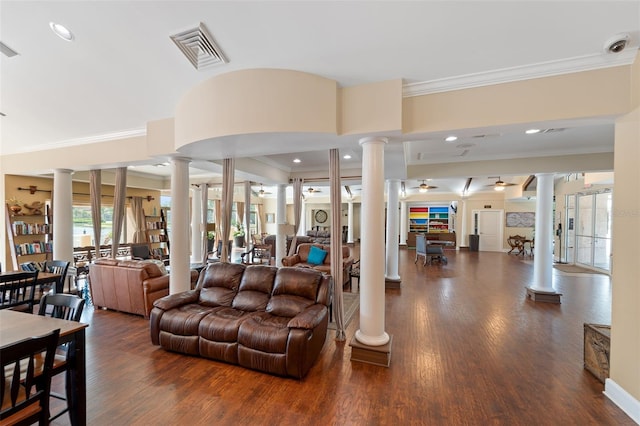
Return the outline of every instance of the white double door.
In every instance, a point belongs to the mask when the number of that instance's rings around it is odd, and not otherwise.
[[[473,213],[474,226],[473,228],[475,233],[479,235],[479,251],[502,251],[503,249],[504,210],[474,210]]]

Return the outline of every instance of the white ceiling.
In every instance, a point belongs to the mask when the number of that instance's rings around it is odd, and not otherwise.
[[[0,40],[20,54],[12,58],[0,55],[0,113],[0,154],[27,152],[105,140],[117,135],[142,134],[148,121],[172,117],[180,96],[199,82],[221,73],[250,68],[279,68],[306,71],[336,80],[342,87],[399,78],[416,87],[448,87],[498,79],[521,79],[539,76],[541,71],[562,73],[579,66],[585,69],[627,63],[635,56],[640,38],[640,1],[491,1],[371,1],[367,2],[193,1],[0,1]],[[613,121],[572,123],[531,123],[539,128],[566,128],[560,132],[524,136],[528,122],[517,128],[470,129],[453,144],[443,142],[444,134],[413,135],[411,141],[399,136],[388,150],[389,168],[403,169],[408,165],[613,151]],[[273,134],[273,140],[260,144],[273,150],[235,152],[237,157],[250,156],[290,173],[327,171],[327,147],[335,145],[335,140],[288,140]],[[203,21],[230,63],[196,71],[168,36],[195,27]],[[604,53],[604,43],[619,32],[631,35],[630,47],[618,55]],[[350,152],[354,159],[341,161],[344,168],[358,167],[361,152],[356,140],[343,140],[341,153]],[[51,21],[67,26],[75,34],[75,42],[64,42],[48,29]],[[458,192],[466,179],[452,175],[450,181],[438,180],[439,189]],[[167,175],[169,167],[137,167],[138,172]],[[294,156],[304,160],[298,165],[292,163]],[[418,180],[407,182],[407,186],[417,186]]]

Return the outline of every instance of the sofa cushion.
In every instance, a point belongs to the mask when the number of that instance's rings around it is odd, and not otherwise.
[[[277,273],[271,298],[266,308],[266,312],[279,316],[291,318],[301,312],[307,307],[315,302],[321,277],[321,273],[312,269],[294,268],[280,268]]]
[[[289,335],[288,323],[290,319],[271,315],[264,313],[253,315],[241,324],[238,335],[238,343],[249,348],[269,353],[285,353],[287,348],[287,343]]]
[[[206,270],[202,272],[197,288],[200,289],[200,294],[199,303],[208,306],[231,306],[233,300],[238,290],[245,268],[243,264],[221,263],[209,264]]]
[[[143,269],[147,273],[148,277],[152,278],[161,276],[167,273],[163,273],[157,264],[143,260],[124,260],[117,263],[117,266],[125,268],[138,269]]]
[[[196,304],[187,304],[165,312],[160,319],[160,329],[174,335],[189,336],[197,336],[198,334],[200,321],[207,315],[217,308],[203,306]]]
[[[146,259],[141,262],[148,263],[150,263],[156,265],[160,271],[161,275],[166,275],[169,273],[168,272],[165,265],[163,261],[158,259]]]
[[[327,251],[321,249],[315,246],[311,246],[308,256],[307,261],[307,263],[314,265],[319,265],[323,263],[324,262],[327,255]]]
[[[237,342],[238,330],[241,323],[248,318],[248,313],[235,309],[226,307],[222,307],[214,310],[203,318],[199,325],[199,336],[208,340],[220,342]]]
[[[247,268],[244,273],[237,294],[234,298],[232,303],[232,307],[243,311],[263,311],[265,310],[271,294],[275,275],[277,271],[277,267],[262,265],[255,265],[255,267]]]

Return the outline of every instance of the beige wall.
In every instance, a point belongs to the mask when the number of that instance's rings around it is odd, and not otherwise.
[[[611,363],[610,378],[619,385],[636,400],[636,404],[640,404],[640,267],[637,245],[640,240],[640,64],[640,55],[636,59],[633,69],[633,85],[630,94],[634,103],[633,111],[617,120],[615,130],[615,188],[613,196],[613,207],[614,213],[612,247],[613,258],[612,281],[613,286],[612,295]]]
[[[53,178],[36,177],[17,175],[4,175],[4,181],[5,185],[4,190],[7,199],[15,197],[24,203],[30,204],[35,201],[45,202],[52,200]],[[160,207],[160,192],[156,190],[143,189],[128,187],[126,196],[139,196],[143,197],[152,196],[154,199],[150,201],[144,199],[143,206],[146,214],[152,214],[154,207],[158,212]],[[89,184],[85,182],[72,181],[73,203],[76,205],[90,205]],[[113,199],[114,189],[113,185],[103,184],[101,189],[103,197],[102,203],[106,206],[113,204]],[[6,250],[3,263],[3,270],[8,270],[11,266],[11,259],[7,233],[4,227],[1,234],[5,243]],[[29,191],[19,190],[17,188],[27,188],[30,186],[36,186],[39,191],[31,195]],[[55,221],[55,211],[54,216]]]

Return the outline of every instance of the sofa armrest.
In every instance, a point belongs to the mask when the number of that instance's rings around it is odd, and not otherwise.
[[[289,267],[293,266],[298,263],[301,263],[300,255],[296,254],[295,255],[289,256],[282,258],[282,262],[283,266],[287,266]]]
[[[191,270],[190,273],[190,280],[191,284],[189,288],[194,289],[198,280],[199,276],[199,274],[197,270]]]
[[[289,321],[287,326],[290,328],[298,328],[311,330],[318,326],[327,315],[327,310],[326,306],[319,304],[315,304],[310,306],[302,312],[294,317]]]
[[[176,308],[183,305],[197,302],[199,299],[199,290],[191,290],[183,292],[169,295],[155,301],[154,303],[154,307],[161,309],[165,311]]]
[[[155,292],[164,290],[169,288],[169,275],[165,275],[152,278],[148,278],[143,281],[143,286],[145,293],[149,294]]]

